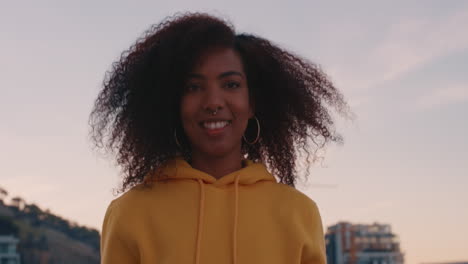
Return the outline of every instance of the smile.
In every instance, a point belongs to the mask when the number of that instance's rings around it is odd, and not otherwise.
[[[225,127],[231,124],[231,121],[227,120],[225,121],[212,121],[202,122],[202,127],[213,130],[214,129],[220,129]]]
[[[226,128],[232,124],[232,120],[212,120],[208,121],[202,121],[200,124],[201,126],[209,136],[219,136],[223,134]]]

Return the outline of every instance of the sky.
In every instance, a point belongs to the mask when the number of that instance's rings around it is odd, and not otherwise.
[[[468,124],[467,120],[468,108],[468,1],[393,1],[385,3],[374,1],[349,1],[325,3],[316,1],[175,1],[5,1],[0,4],[0,185],[10,192],[10,197],[20,196],[28,203],[36,203],[42,208],[79,223],[100,230],[105,210],[113,197],[113,188],[118,187],[120,171],[112,159],[94,151],[88,137],[88,117],[106,72],[114,61],[150,26],[177,12],[201,11],[228,18],[235,26],[237,31],[257,34],[319,65],[345,96],[356,116],[354,121],[337,119],[337,128],[345,138],[344,145],[331,145],[323,152],[324,160],[312,167],[309,182],[300,183],[297,187],[318,203],[325,227],[341,221],[357,223],[389,223],[400,239],[407,263],[468,260]]]

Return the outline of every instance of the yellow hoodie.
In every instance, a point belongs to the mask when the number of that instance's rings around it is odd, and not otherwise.
[[[244,168],[217,179],[210,175],[193,168],[180,157],[169,162],[162,171],[163,178],[146,177],[155,182],[148,188],[138,185],[110,203],[106,212],[102,228],[101,251],[101,264],[117,264],[130,263],[153,264],[298,264],[326,263],[323,231],[321,219],[316,204],[304,194],[292,187],[277,182],[274,176],[268,172],[264,165],[247,160]]]

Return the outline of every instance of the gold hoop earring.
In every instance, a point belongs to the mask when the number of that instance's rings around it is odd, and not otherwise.
[[[257,135],[254,141],[252,142],[247,141],[246,137],[245,136],[244,134],[243,137],[243,138],[246,143],[250,145],[252,145],[258,142],[258,141],[260,137],[260,130],[261,130],[259,121],[257,117],[255,115],[254,118],[256,121],[258,129],[257,130]]]
[[[176,130],[175,128],[174,132],[174,136],[176,144],[179,148],[180,149],[182,149],[181,145],[177,137]]]

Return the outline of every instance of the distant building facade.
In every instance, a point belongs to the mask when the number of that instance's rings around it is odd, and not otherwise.
[[[384,225],[375,223],[370,225],[357,224],[353,224],[346,222],[341,222],[328,228],[325,238],[326,240],[327,260],[328,264],[404,264],[404,256],[400,249],[400,245],[397,236],[392,233],[390,225]]]
[[[0,236],[0,264],[20,264],[20,258],[19,254],[16,249],[17,249],[17,245],[20,241],[18,239],[12,236]]]

